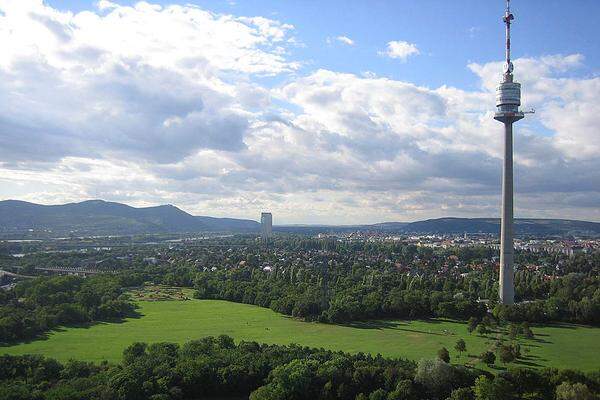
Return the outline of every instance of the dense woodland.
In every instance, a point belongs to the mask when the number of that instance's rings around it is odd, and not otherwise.
[[[324,285],[322,274],[303,271],[276,277],[258,270],[246,269],[208,273],[199,273],[195,280],[197,298],[222,299],[268,307],[278,312],[309,320],[338,323],[371,318],[416,318],[445,317],[457,319],[480,318],[486,314],[488,305],[492,306],[494,316],[501,320],[539,322],[561,321],[594,324],[600,323],[600,277],[581,274],[572,274],[546,282],[526,282],[527,274],[519,274],[517,280],[517,290],[521,288],[528,290],[533,286],[543,287],[546,297],[511,306],[480,302],[481,285],[495,286],[491,276],[484,273],[462,278],[410,276],[381,271],[350,271],[342,277],[330,269],[328,276],[331,280]]]
[[[600,323],[600,256],[593,255],[562,259],[562,275],[555,272],[550,278],[542,271],[518,270],[515,277],[516,300],[525,301],[516,306],[496,306],[497,292],[497,272],[489,262],[490,249],[459,249],[437,252],[412,246],[367,244],[359,248],[342,248],[335,252],[328,251],[315,255],[310,266],[302,260],[285,264],[273,262],[274,267],[266,272],[256,257],[251,256],[244,260],[244,268],[221,269],[197,273],[194,282],[197,298],[222,299],[268,307],[278,312],[309,320],[338,323],[371,318],[414,318],[445,317],[458,319],[479,318],[484,316],[489,308],[494,310],[494,315],[501,320],[538,322],[561,321],[596,324]],[[376,262],[367,264],[364,260],[370,254],[377,254]],[[524,264],[535,258],[530,254],[523,254],[520,261]],[[392,257],[399,261],[392,263],[387,261]]]
[[[410,361],[359,354],[355,355],[295,346],[264,345],[253,342],[241,342],[237,345],[228,335],[191,341],[181,346],[171,343],[135,343],[124,350],[122,363],[118,365],[102,364],[98,365],[73,360],[64,364],[38,356],[0,356],[0,400],[9,399],[65,399],[140,400],[249,398],[253,400],[313,400],[317,399],[398,400],[443,399],[460,400],[509,400],[514,399],[593,400],[600,389],[600,375],[571,371],[510,369],[496,375],[452,365],[440,359],[424,359],[416,363]]]
[[[72,276],[60,276],[49,278],[42,277],[32,280],[27,280],[20,283],[13,289],[8,291],[0,291],[0,343],[32,338],[50,329],[59,325],[81,324],[96,321],[119,319],[134,313],[134,306],[123,293],[123,280],[113,276],[103,275],[87,278]]]

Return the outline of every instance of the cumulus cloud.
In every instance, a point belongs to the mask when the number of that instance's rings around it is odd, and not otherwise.
[[[260,17],[248,18],[214,14],[193,6],[162,6],[141,2],[131,8],[104,1],[97,4],[102,13],[87,11],[75,14],[57,11],[38,0],[5,0],[0,5],[0,46],[4,49],[0,56],[0,129],[2,133],[0,156],[5,161],[25,161],[37,153],[41,159],[56,160],[66,156],[102,157],[127,155],[158,162],[170,162],[191,154],[197,149],[206,148],[234,151],[243,148],[247,127],[257,116],[256,110],[267,104],[269,95],[263,88],[248,82],[248,76],[278,74],[296,69],[297,65],[284,59],[279,46],[293,26]]]
[[[494,97],[485,75],[481,73],[483,91],[466,91],[444,86],[434,89],[388,79],[369,76],[362,77],[330,71],[320,70],[283,87],[276,95],[302,109],[292,120],[295,129],[301,129],[319,147],[319,159],[314,164],[320,168],[318,183],[325,189],[350,189],[359,197],[374,204],[379,204],[381,196],[403,200],[395,205],[389,204],[388,210],[403,210],[414,217],[432,215],[497,215],[502,152],[501,125],[493,121]],[[560,216],[598,219],[598,209],[589,206],[593,201],[567,206],[568,200],[597,198],[599,194],[600,172],[598,161],[590,159],[589,154],[598,154],[596,137],[581,135],[580,122],[566,123],[565,134],[575,142],[573,149],[581,149],[577,156],[561,144],[563,136],[543,110],[556,105],[576,101],[569,91],[549,96],[549,92],[539,93],[532,89],[533,98],[539,97],[538,114],[518,125],[516,138],[517,202],[519,215],[552,216],[558,212],[549,205],[555,201],[563,205]],[[563,85],[577,91],[582,103],[579,107],[592,109],[597,102],[590,94],[595,91],[595,79],[563,78],[561,74],[579,66],[580,56],[545,57],[531,64],[535,71],[528,69],[526,60],[517,60],[517,69],[525,81],[532,77],[527,87],[545,86],[539,82],[550,78],[563,81]],[[481,66],[482,70],[493,70],[496,83],[501,67],[499,63]],[[540,123],[552,130],[551,136],[537,134],[534,127]],[[292,158],[294,153],[311,154],[310,144],[305,149],[292,151],[283,158]],[[337,168],[329,167],[334,159]],[[304,169],[304,174],[316,172]]]
[[[351,46],[352,46],[356,43],[353,40],[346,36],[337,36],[336,39],[338,41],[341,43]]]
[[[99,0],[96,4],[97,8],[100,10],[105,10],[118,7],[118,5],[114,3],[107,0]]]
[[[340,35],[342,36],[332,37],[327,37],[325,41],[328,45],[332,45],[336,42],[349,46],[354,46],[355,44],[354,40],[346,36]]]
[[[597,122],[595,117],[600,111],[600,101],[597,101],[597,95],[600,91],[600,78],[565,78],[562,74],[576,69],[584,63],[584,57],[580,53],[564,56],[556,55],[537,58],[527,58],[516,60],[515,69],[518,79],[526,89],[523,96],[523,101],[525,108],[534,108],[538,111],[536,117],[546,128],[554,133],[551,145],[566,157],[576,160],[583,160],[595,158],[600,154],[600,137],[597,133]],[[489,93],[494,92],[501,65],[500,61],[483,65],[473,64],[468,66],[481,78],[482,89]]]
[[[192,5],[163,6],[142,2],[130,7],[102,0],[94,10],[72,13],[59,11],[37,0],[0,0],[0,117],[0,198],[16,198],[47,203],[99,198],[139,205],[171,203],[197,214],[256,218],[260,210],[272,209],[278,222],[356,223],[389,220],[410,220],[451,215],[474,216],[498,216],[502,147],[502,126],[492,119],[495,89],[501,70],[501,62],[468,65],[481,86],[471,91],[448,86],[427,87],[365,73],[361,76],[322,69],[305,73],[290,55],[297,44],[292,25],[262,17],[215,14]],[[517,59],[516,77],[524,86],[524,106],[537,108],[538,114],[518,123],[515,140],[517,216],[600,219],[600,146],[593,122],[600,111],[600,80],[574,74],[586,61],[580,54]],[[419,51],[407,42],[390,42],[387,54],[403,60]],[[283,78],[275,88],[263,85],[264,78],[275,75]]]
[[[405,41],[391,41],[387,43],[387,47],[385,51],[381,51],[379,54],[395,59],[398,59],[402,61],[405,61],[411,56],[420,54],[420,52],[416,45]]]

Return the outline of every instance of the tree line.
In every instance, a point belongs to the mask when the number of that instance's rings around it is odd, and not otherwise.
[[[134,305],[122,291],[123,281],[117,277],[109,275],[101,275],[88,278],[73,276],[42,277],[21,282],[14,289],[7,291],[0,291],[0,343],[33,338],[46,331],[59,325],[66,325],[84,323],[96,321],[119,319],[134,313]]]
[[[374,318],[418,318],[441,317],[466,320],[471,317],[480,318],[493,308],[495,317],[504,321],[518,321],[541,322],[558,321],[594,324],[600,323],[600,277],[592,272],[579,272],[555,277],[550,280],[539,279],[526,271],[517,274],[516,289],[522,300],[528,292],[531,299],[513,306],[498,305],[496,272],[492,270],[463,274],[443,274],[433,273],[409,274],[389,266],[372,266],[368,268],[358,264],[350,265],[331,262],[308,266],[302,264],[278,266],[268,272],[248,264],[243,268],[225,269],[196,273],[194,278],[195,296],[202,299],[219,299],[252,304],[273,309],[277,312],[308,320],[337,323]]]
[[[401,359],[392,359],[362,354],[353,355],[320,349],[312,349],[295,345],[281,346],[242,341],[236,344],[231,337],[223,335],[217,337],[207,337],[180,345],[172,343],[135,343],[124,349],[122,362],[115,365],[106,363],[96,364],[73,360],[63,363],[47,358],[32,355],[0,357],[0,399],[25,400],[92,399],[105,400],[175,400],[213,398],[248,398],[252,400],[329,400],[340,399],[373,400],[419,400],[424,399],[479,400],[545,399],[552,400],[593,400],[600,390],[600,375],[567,370],[546,369],[541,371],[522,369],[509,369],[496,375],[478,370],[452,365],[440,358],[423,359],[417,363]]]

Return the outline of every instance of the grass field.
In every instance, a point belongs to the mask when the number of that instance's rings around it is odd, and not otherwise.
[[[450,350],[453,362],[482,366],[471,355],[477,355],[492,346],[495,341],[494,337],[487,338],[468,334],[465,324],[449,321],[377,321],[346,326],[301,322],[255,306],[213,300],[191,300],[187,301],[139,301],[141,317],[127,320],[121,323],[102,323],[87,327],[70,327],[51,332],[46,339],[0,348],[0,353],[17,354],[38,353],[64,361],[72,358],[93,361],[120,361],[122,350],[134,341],[154,342],[165,341],[182,343],[189,340],[211,335],[227,334],[238,340],[250,340],[267,343],[284,344],[295,343],[306,346],[356,352],[380,353],[385,356],[415,359],[435,357],[438,349],[444,346]],[[589,371],[600,368],[600,329],[570,325],[533,327],[536,338],[532,340],[520,340],[525,359],[519,362],[522,366],[541,367],[575,368]],[[453,346],[460,337],[466,341],[468,351],[459,357]]]

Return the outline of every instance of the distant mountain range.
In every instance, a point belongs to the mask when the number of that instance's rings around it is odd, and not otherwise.
[[[368,225],[322,226],[298,225],[278,226],[274,227],[275,231],[290,233],[301,233],[310,234],[340,232],[366,231],[402,234],[485,234],[498,235],[500,231],[500,218],[440,218],[409,223],[399,222],[390,222]],[[586,236],[593,237],[600,236],[600,223],[572,220],[550,219],[515,219],[515,235],[548,236]]]
[[[172,205],[138,208],[118,203],[95,200],[59,205],[41,205],[22,201],[8,200],[0,202],[0,236],[9,236],[35,233],[54,236],[71,234],[88,235],[117,235],[173,233],[224,232],[250,233],[259,231],[261,224],[252,220],[198,216],[191,215]],[[294,233],[314,233],[364,230],[411,234],[460,234],[464,233],[499,234],[500,222],[497,218],[441,218],[409,223],[391,222],[368,225],[331,226],[317,225],[276,226],[274,231]],[[600,223],[570,220],[548,219],[516,219],[515,230],[517,235],[556,236],[574,235],[579,236],[600,236]]]
[[[95,200],[59,205],[42,205],[20,201],[9,200],[0,202],[0,234],[24,233],[30,230],[37,232],[48,232],[61,235],[72,233],[86,235],[119,235],[165,233],[186,233],[210,231],[246,232],[259,230],[260,224],[256,221],[240,219],[193,216],[172,205],[164,205],[153,207],[137,208],[118,203]]]
[[[474,234],[499,234],[500,228],[500,218],[440,218],[408,223],[396,223],[394,222],[371,225],[373,229],[398,232],[410,233],[457,234],[465,233]],[[569,235],[578,235],[593,236],[600,235],[600,223],[573,220],[553,219],[515,219],[514,226],[516,235],[532,235],[545,236],[558,235],[562,236]]]

